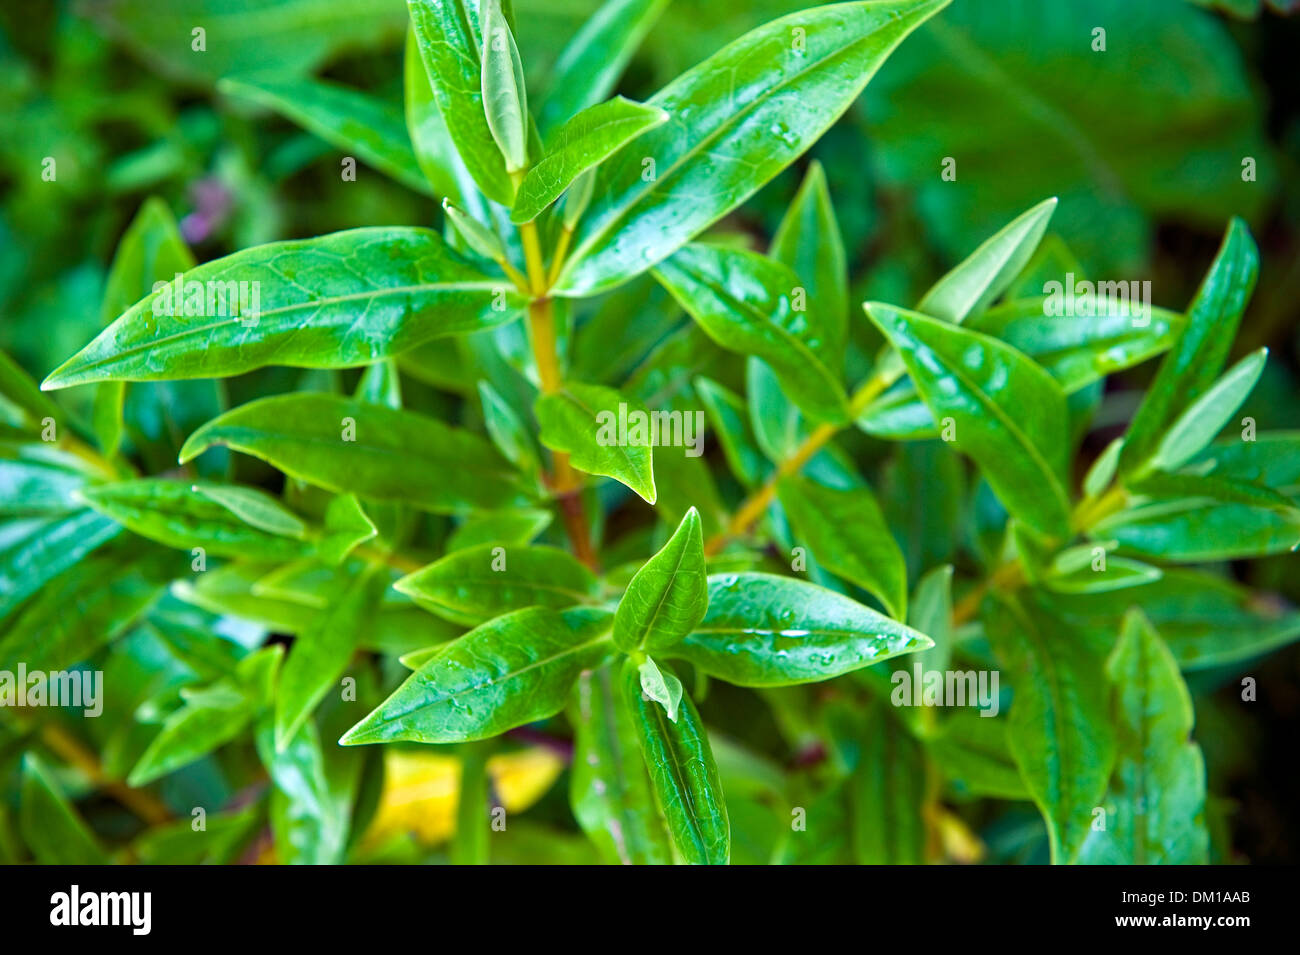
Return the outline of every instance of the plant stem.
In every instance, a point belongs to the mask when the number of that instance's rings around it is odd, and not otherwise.
[[[762,487],[743,502],[724,530],[713,537],[706,544],[705,553],[709,556],[716,555],[731,539],[744,533],[762,516],[776,495],[779,481],[799,472],[844,426],[823,423],[817,426],[803,441],[791,456],[780,463]],[[849,402],[848,415],[851,423],[877,397],[893,383],[897,376],[889,374],[875,374],[855,392]]]
[[[528,305],[528,326],[530,342],[543,394],[557,394],[563,389],[563,378],[559,363],[553,304],[549,297],[543,259],[535,223],[520,225],[520,234],[534,298]],[[549,483],[556,496],[566,530],[578,559],[593,570],[597,569],[597,561],[591,542],[581,498],[583,480],[569,463],[569,455],[563,452],[553,451]]]
[[[108,778],[95,754],[87,749],[76,739],[56,724],[46,723],[41,728],[41,738],[46,746],[65,760],[79,769],[99,788],[107,792],[146,822],[156,825],[167,821],[172,817],[167,807],[149,792],[132,788],[120,781]]]

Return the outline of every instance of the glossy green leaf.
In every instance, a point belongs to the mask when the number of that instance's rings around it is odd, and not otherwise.
[[[1109,554],[1100,546],[1082,545],[1059,552],[1041,583],[1049,590],[1059,593],[1088,594],[1144,585],[1160,578],[1162,571],[1158,568],[1142,562]]]
[[[558,610],[593,601],[598,589],[598,582],[590,571],[565,551],[545,546],[506,546],[485,544],[457,551],[401,579],[393,586],[432,612],[458,623],[475,625],[512,611],[530,607],[550,607]]]
[[[282,751],[287,747],[327,693],[338,685],[362,639],[363,632],[377,609],[386,581],[373,564],[365,569],[351,574],[323,614],[295,640],[281,669],[275,701],[274,715],[275,747]]]
[[[1069,505],[1063,486],[1068,455],[1065,400],[1061,389],[1042,368],[1016,350],[990,338],[925,316],[870,302],[866,312],[897,349],[915,385],[938,422],[953,422],[953,446],[974,459],[998,497],[1011,513],[1042,534],[1064,537],[1068,527]]]
[[[741,203],[806,150],[848,108],[887,57],[908,34],[945,5],[944,0],[900,0],[888,3],[846,3],[817,7],[774,20],[746,34],[669,84],[648,102],[670,113],[671,121],[641,138],[635,147],[602,165],[597,177],[594,202],[576,236],[573,254],[557,282],[561,295],[589,295],[610,288],[656,264]],[[805,44],[791,43],[793,28],[804,30]]]
[[[19,820],[22,831],[37,863],[44,865],[105,865],[111,861],[105,849],[73,807],[54,779],[49,768],[36,754],[29,752],[23,756]]]
[[[841,355],[846,341],[849,316],[846,253],[822,165],[814,160],[778,227],[767,252],[770,257],[786,266],[800,278],[807,293],[808,308],[816,314],[815,324],[827,339],[831,356]],[[838,369],[838,364],[832,360],[831,369]]]
[[[728,864],[730,857],[730,828],[723,792],[706,733],[690,697],[683,697],[676,722],[670,719],[661,705],[644,697],[638,666],[630,659],[624,662],[621,676],[622,704],[630,710],[633,724],[650,778],[652,793],[678,852],[688,864]]]
[[[541,429],[540,442],[550,450],[569,453],[572,466],[587,473],[611,477],[630,488],[651,505],[656,499],[652,458],[651,416],[643,407],[611,388],[569,381],[561,392],[539,395],[535,405],[535,413]]]
[[[267,243],[200,265],[174,280],[136,303],[81,351],[55,370],[41,386],[47,389],[105,380],[144,380],[231,376],[270,364],[315,368],[359,366],[393,355],[433,339],[490,328],[517,319],[522,301],[503,277],[488,276],[448,247],[437,233],[416,227],[375,227],[338,232],[312,239]]]
[[[928,749],[952,787],[962,793],[1001,799],[1029,800],[1030,796],[1010,750],[1005,718],[984,716],[984,712],[966,709],[950,713],[943,723],[938,735],[927,743]]]
[[[1255,484],[1273,489],[1294,498],[1300,490],[1300,431],[1259,432],[1252,440],[1229,438],[1210,445],[1192,463],[1193,468],[1207,468],[1207,476],[1222,477]]]
[[[284,864],[336,865],[343,861],[350,829],[355,780],[329,771],[316,725],[311,722],[304,723],[285,746],[277,748],[272,720],[264,719],[257,728],[255,736],[257,751],[274,785],[271,801],[271,821],[277,860]]]
[[[480,35],[478,29],[478,5],[472,0],[408,0],[411,22],[435,101],[457,152],[482,192],[495,201],[510,205],[514,196],[514,187],[488,124],[482,92]]]
[[[431,194],[430,184],[419,167],[401,111],[387,103],[334,83],[302,78],[262,77],[223,78],[218,84],[218,91],[272,110],[306,129],[348,156],[354,156],[401,183],[421,193]]]
[[[917,585],[914,597],[908,608],[907,621],[912,628],[928,636],[934,645],[931,649],[919,652],[917,658],[926,670],[947,670],[951,657],[954,641],[952,618],[952,591],[953,565],[947,564],[932,569],[923,576]]]
[[[91,476],[84,470],[82,461],[76,457],[44,443],[24,443],[0,441],[0,515],[14,517],[65,514],[82,508],[75,495],[87,482]]]
[[[212,554],[275,560],[306,556],[313,547],[303,539],[305,526],[267,494],[251,488],[227,487],[216,488],[216,498],[185,483],[162,479],[139,479],[85,488],[79,494],[92,508],[139,535],[182,550],[201,548]],[[278,521],[278,529],[268,530],[265,524]]]
[[[660,704],[671,722],[676,722],[684,692],[681,682],[670,670],[661,670],[652,658],[647,657],[637,664],[642,694],[647,699]]]
[[[597,845],[607,862],[626,864],[670,864],[675,858],[666,822],[654,801],[631,710],[622,703],[616,662],[581,674],[574,689],[571,721],[575,728],[575,745],[570,780],[570,802],[579,825]]]
[[[794,294],[801,280],[785,266],[754,253],[693,243],[660,264],[654,274],[713,340],[725,349],[759,357],[771,367],[792,399],[806,414],[820,420],[843,421],[846,414],[846,400],[842,385],[827,364],[832,343],[814,323],[812,314],[795,310]]]
[[[613,631],[614,644],[625,652],[640,650],[652,653],[667,649],[678,643],[700,623],[707,609],[708,593],[701,521],[697,510],[692,507],[664,547],[642,566],[631,580],[616,612]]]
[[[1182,411],[1162,437],[1150,461],[1151,469],[1170,471],[1178,469],[1208,445],[1223,428],[1251,392],[1263,371],[1268,352],[1268,348],[1261,348],[1242,359]]]
[[[517,224],[532,221],[564,192],[584,172],[597,166],[634,139],[668,120],[668,114],[659,108],[617,97],[611,100],[587,108],[560,127],[549,140],[547,152],[539,162],[530,169],[522,181],[511,214],[511,220]]]
[[[560,53],[553,67],[538,120],[543,132],[547,134],[567,119],[605,99],[615,89],[619,78],[641,42],[667,5],[669,0],[605,0],[574,34]]]
[[[507,401],[487,382],[487,381],[481,380],[477,383],[482,407],[485,427],[493,442],[505,457],[521,470],[527,473],[537,473],[539,466],[537,450],[527,427]]]
[[[523,171],[528,164],[528,133],[529,111],[522,62],[511,30],[501,9],[501,0],[480,0],[479,11],[482,39],[481,88],[484,109],[489,129],[504,159],[507,172],[513,175]]]
[[[1140,555],[1183,562],[1202,562],[1252,557],[1291,551],[1300,541],[1300,511],[1285,511],[1238,503],[1223,503],[1199,496],[1155,501],[1134,506],[1097,524],[1089,533],[1100,539],[1115,540],[1125,549]]]
[[[865,486],[844,489],[829,487],[805,477],[793,475],[782,479],[778,486],[779,499],[801,544],[807,547],[818,564],[875,595],[895,619],[906,619],[907,597],[906,569],[902,554],[870,489]]]
[[[9,520],[0,525],[0,619],[4,618],[25,599],[61,573],[77,564],[85,557],[119,534],[122,528],[119,524],[88,509],[65,515]]]
[[[1046,821],[1053,863],[1074,861],[1091,828],[1094,808],[1100,804],[1115,757],[1116,740],[1109,718],[1100,660],[1059,624],[1031,606],[995,600],[985,618],[986,631],[1014,693],[1008,727],[1010,747],[1026,785]]]
[[[51,418],[57,421],[61,416],[59,408],[44,395],[26,372],[6,352],[0,351],[0,420],[13,427],[32,432],[40,432],[44,418]]]
[[[1118,740],[1117,760],[1105,804],[1105,829],[1089,831],[1078,861],[1088,864],[1150,865],[1155,864],[1205,864],[1208,854],[1208,836],[1205,824],[1206,768],[1200,749],[1190,738],[1194,721],[1191,697],[1171,653],[1139,610],[1126,616],[1122,633],[1106,665]]]
[[[529,544],[552,523],[553,517],[550,511],[531,509],[518,509],[513,511],[487,512],[469,516],[448,538],[446,545],[447,553],[488,544],[504,546]]]
[[[535,606],[501,616],[456,639],[409,677],[382,705],[351,729],[340,741],[346,745],[404,740],[429,743],[460,742],[485,738],[560,712],[579,673],[603,664],[613,650],[609,637],[613,614],[593,608],[577,608],[561,612]]]
[[[436,195],[464,202],[464,191],[474,189],[473,181],[456,151],[431,88],[413,28],[408,28],[407,33],[403,67],[405,123],[416,162]]]
[[[133,787],[143,786],[186,765],[239,736],[270,700],[274,679],[283,651],[281,646],[275,645],[252,654],[241,661],[232,675],[197,690],[182,689],[184,704],[166,718],[160,731],[154,738],[129,774],[127,781]]]
[[[1125,474],[1141,467],[1155,454],[1164,435],[1183,409],[1211,388],[1226,362],[1238,325],[1250,299],[1258,272],[1258,250],[1243,220],[1232,219],[1214,261],[1188,309],[1186,327],[1164,359],[1129,428],[1120,457],[1120,471]]]
[[[666,655],[683,658],[710,675],[741,686],[779,686],[825,680],[904,653],[926,649],[933,645],[929,638],[842,595],[799,580],[760,573],[718,574],[709,577],[709,608],[701,624],[685,640],[668,651]]]
[[[915,310],[935,318],[954,323],[961,323],[967,316],[980,313],[1000,295],[1021,272],[1040,242],[1058,202],[1054,196],[1042,202],[1025,212],[983,243],[966,259],[943,277],[923,295]]]
[[[525,497],[505,463],[482,437],[416,414],[333,395],[300,393],[264,398],[236,408],[205,424],[186,441],[180,455],[183,464],[212,446],[225,446],[261,458],[291,476],[327,489],[387,501],[402,501],[436,513],[455,513],[524,503]]]

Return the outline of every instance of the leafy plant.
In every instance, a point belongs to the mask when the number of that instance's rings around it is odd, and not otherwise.
[[[1223,562],[1288,553],[1300,539],[1300,432],[1260,430],[1237,414],[1265,370],[1266,348],[1227,364],[1258,275],[1258,250],[1244,221],[1235,217],[1188,307],[1152,308],[1069,287],[1073,318],[1054,315],[1048,287],[1086,274],[1051,227],[1054,197],[1013,216],[914,301],[857,294],[832,185],[814,160],[762,252],[726,218],[803,155],[854,103],[882,64],[949,0],[850,2],[799,10],[748,30],[641,102],[612,94],[662,0],[608,0],[560,53],[540,97],[508,1],[409,0],[401,114],[379,97],[300,74],[319,54],[305,47],[298,70],[269,75],[216,64],[221,94],[283,115],[371,170],[443,205],[443,228],[379,225],[257,245],[198,264],[164,202],[145,202],[117,248],[103,300],[106,327],[36,386],[12,359],[0,362],[1,670],[103,672],[105,719],[76,728],[68,713],[25,710],[0,729],[0,759],[21,757],[17,824],[0,808],[0,856],[51,861],[230,861],[260,849],[282,862],[415,861],[452,830],[451,862],[509,858],[513,813],[542,799],[530,862],[919,862],[1010,854],[970,807],[1035,805],[1034,849],[1054,862],[1206,862],[1215,808],[1194,730],[1189,675],[1229,671],[1300,638],[1300,615],[1231,583]],[[1159,357],[1159,368],[1124,430],[1097,455],[1086,447],[1107,378]],[[115,845],[78,815],[75,786],[102,787],[142,819],[140,831]],[[438,779],[459,795],[443,826],[405,822],[409,793]],[[149,434],[138,421],[184,403],[183,428]],[[569,810],[545,797],[562,767],[569,750]],[[205,773],[252,787],[237,802]],[[970,233],[957,199],[949,241]],[[51,400],[65,388],[91,396],[78,406]],[[957,683],[981,708],[944,700]],[[222,52],[255,65],[262,52]]]

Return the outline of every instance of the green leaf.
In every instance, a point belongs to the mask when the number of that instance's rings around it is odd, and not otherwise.
[[[96,650],[117,638],[156,602],[175,573],[175,562],[170,555],[152,553],[126,560],[120,555],[90,557],[49,582],[12,618],[6,621],[0,640],[0,670],[15,672],[21,662],[30,671],[58,672],[90,658]]]
[[[277,747],[272,719],[266,718],[258,725],[255,737],[258,754],[274,785],[271,801],[271,821],[277,861],[283,864],[334,865],[343,863],[350,830],[353,798],[356,782],[355,774],[331,773],[321,747],[320,735],[314,723],[305,722],[284,747]]]
[[[793,296],[801,281],[785,266],[755,253],[692,243],[656,267],[654,274],[713,341],[727,350],[756,356],[769,365],[799,409],[819,420],[842,422],[846,418],[846,400],[842,385],[827,363],[832,343],[808,313],[795,311]]]
[[[779,500],[801,544],[806,545],[819,565],[875,595],[895,619],[906,619],[907,601],[906,569],[902,554],[870,489],[866,485],[844,489],[828,487],[806,477],[791,475],[778,483]]]
[[[105,865],[111,862],[108,854],[68,800],[54,779],[49,769],[34,752],[23,755],[19,824],[36,862],[43,865]]]
[[[983,243],[966,259],[943,277],[923,295],[915,310],[935,318],[952,323],[961,323],[967,316],[980,313],[1006,289],[1026,265],[1041,240],[1057,204],[1054,196],[1042,202],[1022,214]]]
[[[470,516],[448,537],[445,547],[447,553],[479,546],[483,544],[494,544],[505,547],[528,544],[552,523],[553,517],[550,511],[530,509],[518,509],[513,511],[487,512]]]
[[[1166,431],[1150,460],[1150,469],[1170,471],[1180,468],[1210,443],[1250,394],[1263,371],[1268,352],[1268,348],[1261,348],[1242,359],[1186,408]]]
[[[1065,398],[1060,388],[1042,368],[1016,350],[996,340],[935,319],[876,303],[867,303],[867,314],[896,348],[931,413],[941,424],[950,419],[955,431],[953,446],[974,459],[999,499],[1010,512],[1039,533],[1064,538],[1068,529],[1069,503],[1063,486],[1069,453]]]
[[[1141,469],[1156,452],[1163,438],[1183,410],[1211,388],[1226,362],[1238,325],[1251,296],[1258,273],[1258,251],[1245,223],[1236,217],[1230,222],[1219,250],[1188,311],[1185,328],[1163,361],[1130,425],[1120,457],[1121,475]]]
[[[543,132],[547,134],[565,120],[605,99],[613,90],[640,43],[668,4],[668,0],[606,0],[574,34],[559,55],[554,65],[538,120]]]
[[[800,278],[807,292],[808,306],[815,316],[814,324],[827,340],[832,370],[840,367],[834,357],[842,355],[847,337],[849,315],[847,262],[843,242],[822,165],[814,159],[810,164],[800,187],[777,229],[768,252],[772,259],[786,266]]]
[[[1142,562],[1105,553],[1104,548],[1091,545],[1081,545],[1062,551],[1055,557],[1049,570],[1043,577],[1042,584],[1049,590],[1059,593],[1088,594],[1144,585],[1161,577],[1162,571],[1158,568]]]
[[[456,151],[430,86],[413,28],[408,27],[404,57],[404,99],[406,127],[417,164],[436,195],[464,202],[464,190],[474,190],[473,181]]]
[[[95,510],[143,537],[183,550],[199,548],[216,555],[249,557],[257,559],[286,560],[306,555],[312,552],[312,545],[303,539],[305,526],[267,494],[252,488],[226,487],[216,488],[216,496],[201,492],[198,487],[171,480],[147,478],[83,488],[79,495]],[[263,524],[278,520],[282,529],[269,530]]]
[[[667,649],[678,643],[700,623],[707,609],[708,592],[701,520],[698,511],[692,506],[664,547],[642,566],[632,578],[616,612],[613,631],[614,644],[625,652],[639,651],[654,652]]]
[[[1191,463],[1195,469],[1208,469],[1207,476],[1221,477],[1255,484],[1276,490],[1293,498],[1300,490],[1300,430],[1259,433],[1253,441],[1228,439],[1212,444]]]
[[[675,859],[666,821],[654,802],[631,711],[619,699],[614,668],[620,664],[611,664],[580,674],[573,696],[571,723],[575,728],[574,754],[570,778],[570,801],[575,818],[608,862],[626,864],[669,864]]]
[[[850,796],[854,856],[857,863],[864,865],[915,865],[925,862],[926,828],[923,812],[927,785],[924,754],[920,746],[883,706],[876,704],[868,716],[857,767],[852,778]]]
[[[58,407],[45,396],[22,368],[4,352],[0,350],[0,419],[11,426],[34,433],[40,432],[44,418],[51,418],[57,421],[63,416]]]
[[[528,164],[529,114],[523,68],[511,29],[502,12],[500,0],[480,0],[479,9],[482,44],[481,90],[488,127],[504,159],[507,172],[513,175],[525,169]]]
[[[349,745],[403,740],[430,743],[461,742],[489,737],[560,712],[578,674],[603,664],[613,650],[609,637],[613,614],[593,608],[577,608],[561,612],[536,606],[498,617],[446,645],[443,650],[412,674],[384,703],[350,730],[340,742]]]
[[[549,141],[546,155],[528,171],[521,184],[511,214],[511,220],[517,224],[532,221],[564,192],[584,172],[597,166],[634,139],[667,121],[669,115],[659,108],[618,97],[587,108],[560,127]]]
[[[661,670],[652,658],[646,657],[637,665],[642,693],[648,699],[660,704],[671,722],[677,722],[679,709],[684,693],[680,680],[670,671]]]
[[[1089,831],[1078,861],[1087,864],[1203,864],[1207,861],[1209,840],[1205,824],[1206,766],[1199,747],[1190,740],[1194,720],[1191,697],[1171,653],[1139,610],[1126,615],[1123,630],[1106,666],[1118,739],[1118,755],[1107,799],[1105,829]]]
[[[188,764],[241,735],[270,699],[275,676],[283,651],[283,646],[275,645],[252,654],[241,661],[232,675],[200,689],[182,689],[183,706],[169,715],[127,778],[128,785],[135,787],[143,786]]]
[[[916,587],[915,595],[908,609],[907,622],[913,628],[929,637],[935,645],[930,649],[919,653],[916,658],[926,670],[947,670],[955,641],[952,622],[952,589],[953,565],[947,564],[932,569],[923,576]]]
[[[402,113],[387,103],[339,85],[314,79],[264,76],[258,77],[224,78],[217,83],[218,92],[254,103],[280,114],[349,156],[355,156],[386,175],[418,192],[431,195],[430,184],[422,172],[415,155]]]
[[[408,0],[411,22],[436,104],[459,156],[482,192],[490,198],[507,206],[512,203],[515,189],[489,126],[482,93],[482,74],[477,5],[470,0]]]
[[[598,581],[590,571],[565,551],[545,546],[505,546],[485,544],[455,552],[399,580],[393,587],[430,611],[458,623],[474,626],[511,611],[535,606],[561,609],[592,602],[598,590]]]
[[[561,392],[539,395],[534,411],[540,426],[540,442],[550,450],[569,453],[572,466],[586,473],[611,477],[628,487],[651,505],[656,499],[653,470],[650,415],[643,407],[611,388],[568,381]]]
[[[59,449],[40,442],[20,443],[0,441],[0,515],[14,517],[64,514],[81,508],[75,494],[87,483],[88,477],[82,460]]]
[[[1083,634],[1099,651],[1111,647],[1127,610],[1140,607],[1157,628],[1184,671],[1218,667],[1250,660],[1300,639],[1300,615],[1219,577],[1201,572],[1175,568],[1166,570],[1159,580],[1134,588],[1096,594],[1050,596],[1050,606],[1053,616],[1067,624],[1072,631]]]
[[[669,656],[683,658],[710,675],[741,686],[779,686],[825,680],[909,652],[927,649],[934,644],[929,638],[838,593],[799,580],[760,573],[710,575],[708,611],[700,625],[685,640],[667,652]]]
[[[720,781],[706,733],[694,705],[688,697],[683,697],[677,720],[670,720],[663,707],[643,696],[641,676],[636,663],[629,659],[624,662],[621,677],[623,704],[629,710],[651,783],[651,790],[678,852],[688,864],[728,864],[730,856],[730,826]]]
[[[759,483],[766,468],[766,463],[747,421],[745,403],[741,398],[718,383],[703,377],[698,377],[693,382],[696,393],[704,407],[733,475],[746,487],[754,487]]]
[[[1073,862],[1091,828],[1094,808],[1100,804],[1115,757],[1116,740],[1108,717],[1101,662],[1074,635],[1030,605],[995,600],[985,616],[986,633],[1015,691],[1007,728],[1011,750],[1032,797],[1047,823],[1052,863]]]
[[[1013,800],[1029,800],[1030,796],[1009,748],[1005,718],[985,716],[986,711],[974,712],[968,709],[953,712],[943,721],[938,735],[929,741],[928,748],[933,758],[954,788],[970,795]]]
[[[433,231],[405,226],[352,229],[315,238],[263,244],[198,266],[173,281],[136,303],[80,352],[55,370],[42,385],[46,390],[102,380],[146,380],[231,376],[271,364],[313,368],[353,367],[389,357],[433,339],[490,328],[517,319],[522,300],[503,277],[489,276],[458,255]]]
[[[455,513],[523,504],[526,497],[505,463],[483,438],[416,414],[333,395],[302,393],[263,398],[230,411],[207,423],[188,438],[179,456],[184,464],[212,446],[226,446],[262,459],[289,475],[328,490],[388,501],[404,501],[434,513]]]
[[[531,474],[537,473],[540,467],[536,448],[528,429],[507,401],[486,380],[479,380],[478,387],[486,430],[493,442],[503,455],[522,471]]]
[[[4,618],[24,600],[62,572],[76,565],[85,557],[120,533],[121,525],[88,509],[66,515],[10,520],[0,525],[0,619]]]
[[[671,121],[641,138],[636,147],[600,166],[594,200],[575,239],[574,251],[557,284],[560,294],[578,296],[606,290],[658,263],[744,201],[811,146],[853,102],[874,73],[905,36],[945,6],[944,0],[898,0],[888,3],[843,3],[801,11],[754,29],[670,83],[648,102],[670,113]],[[803,31],[805,44],[790,41],[795,27]],[[654,160],[652,173],[644,159]]]
[[[1133,506],[1098,523],[1088,532],[1097,539],[1116,540],[1121,547],[1140,555],[1182,562],[1204,562],[1254,557],[1291,551],[1300,541],[1300,510],[1285,511],[1239,503],[1221,503],[1211,498],[1197,497],[1154,501]]]
[[[387,582],[374,563],[351,575],[328,608],[312,625],[297,637],[281,670],[275,702],[274,723],[276,749],[282,751],[288,746],[325,696],[346,671],[378,606]]]

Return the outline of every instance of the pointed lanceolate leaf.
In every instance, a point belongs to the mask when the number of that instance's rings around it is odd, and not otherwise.
[[[697,510],[692,506],[664,547],[640,568],[630,582],[616,612],[613,634],[615,645],[625,652],[643,650],[653,653],[673,646],[693,630],[704,616],[708,599],[701,519]]]
[[[762,359],[771,367],[794,403],[810,417],[830,421],[844,421],[847,401],[837,375],[830,370],[833,342],[816,323],[816,315],[797,309],[796,292],[802,281],[784,265],[754,253],[693,243],[659,265],[654,274],[712,339],[723,348]]]
[[[695,391],[704,407],[733,475],[746,487],[753,487],[760,481],[767,465],[747,421],[745,403],[739,396],[712,380],[701,377],[694,380]]]
[[[633,660],[624,660],[621,677],[623,705],[631,711],[633,724],[650,777],[652,792],[678,852],[688,864],[728,864],[730,857],[730,826],[723,792],[705,729],[693,704],[687,696],[682,698],[677,721],[670,720],[663,706],[644,697],[640,673]]]
[[[432,191],[417,162],[401,112],[385,102],[336,84],[303,77],[224,78],[218,82],[218,91],[269,108],[304,128],[347,155],[358,158],[413,190],[426,194]]]
[[[0,524],[0,620],[6,616],[24,600],[62,572],[76,565],[86,556],[118,535],[122,529],[118,523],[89,509],[82,509],[72,513],[11,520]]]
[[[501,8],[501,0],[479,0],[479,11],[482,40],[481,90],[488,127],[504,159],[507,172],[518,173],[528,165],[529,114],[522,62],[512,33]]]
[[[799,580],[762,573],[718,574],[709,577],[709,605],[704,619],[684,641],[666,652],[667,656],[683,658],[711,676],[742,686],[777,686],[822,681],[904,653],[927,649],[934,644],[928,637],[835,592]]]
[[[1115,757],[1115,734],[1109,723],[1101,660],[1091,653],[1076,634],[1032,606],[996,600],[985,618],[987,634],[1014,692],[1008,730],[1011,749],[1029,791],[1047,823],[1052,861],[1062,863],[1073,861],[1090,830]]]
[[[1156,449],[1150,464],[1151,469],[1172,471],[1181,467],[1211,442],[1249,395],[1262,373],[1269,349],[1261,348],[1242,359],[1186,408],[1177,418],[1164,435]]]
[[[768,252],[770,257],[786,266],[799,277],[807,294],[807,307],[815,316],[815,323],[827,341],[831,357],[841,355],[846,341],[849,317],[847,261],[842,239],[821,163],[814,161],[779,226]],[[838,362],[832,361],[831,368],[838,368]]]
[[[942,278],[922,297],[915,310],[947,322],[960,323],[969,315],[979,313],[1000,295],[1022,270],[1039,244],[1057,204],[1056,198],[1051,198],[1031,208],[987,240],[970,256]]]
[[[859,865],[915,865],[925,862],[926,836],[926,755],[920,745],[883,705],[877,704],[870,711],[865,732],[858,742],[861,750],[850,787],[853,844],[855,860]]]
[[[374,227],[258,246],[200,265],[136,303],[86,347],[53,372],[41,386],[47,389],[105,380],[147,380],[231,376],[271,364],[316,368],[354,367],[397,354],[433,339],[491,328],[517,318],[522,301],[503,277],[491,277],[458,255],[432,230],[404,227]]]
[[[550,450],[569,453],[572,466],[587,473],[610,477],[627,486],[652,505],[656,499],[653,470],[649,414],[646,410],[611,388],[567,381],[562,391],[538,396],[535,413],[540,426],[540,442]]]
[[[1121,547],[1136,554],[1173,561],[1202,562],[1238,559],[1288,552],[1300,544],[1300,510],[1280,509],[1271,502],[1267,505],[1229,503],[1199,495],[1151,501],[1133,506],[1095,525],[1089,533],[1099,539],[1118,541]]]
[[[818,564],[875,595],[895,619],[906,620],[907,594],[906,568],[902,554],[870,489],[865,486],[843,489],[829,487],[809,478],[793,475],[783,479],[778,486],[779,499],[800,543],[808,547]]]
[[[570,782],[570,802],[579,825],[596,844],[608,862],[623,864],[671,864],[674,850],[665,819],[655,803],[632,714],[621,698],[621,660],[581,674],[574,690],[570,719],[575,728],[575,743]]]
[[[301,393],[264,398],[234,409],[204,425],[187,439],[179,457],[183,464],[212,446],[225,446],[261,458],[289,475],[330,490],[393,501],[403,501],[436,513],[455,513],[522,504],[526,498],[507,465],[483,438],[423,416],[334,395]]]
[[[744,201],[811,146],[851,104],[887,57],[910,32],[945,6],[947,0],[897,0],[893,2],[841,3],[801,11],[758,27],[673,81],[648,102],[669,112],[671,119],[599,169],[594,201],[575,240],[573,254],[557,285],[562,295],[588,295],[612,287],[656,264]]]
[[[224,488],[216,493],[242,492],[233,508],[186,483],[161,479],[138,479],[86,488],[79,493],[91,507],[137,534],[171,547],[187,550],[198,547],[214,555],[273,560],[285,560],[308,555],[313,548],[303,537],[304,526],[299,521],[296,533],[289,523],[295,517],[266,494],[250,488]],[[285,527],[270,531],[249,521],[241,511],[251,506],[278,518]]]
[[[1206,766],[1199,747],[1190,738],[1194,721],[1191,697],[1170,651],[1139,610],[1126,615],[1121,636],[1108,661],[1106,670],[1112,696],[1118,741],[1118,754],[1106,801],[1106,828],[1089,831],[1078,861],[1089,864],[1151,865],[1156,864],[1205,864],[1210,840],[1205,826]]]
[[[606,0],[577,31],[558,56],[549,81],[547,94],[539,113],[539,124],[549,140],[549,133],[571,117],[605,99],[614,89],[624,69],[645,36],[668,4],[668,0]]]
[[[871,302],[866,312],[898,351],[909,374],[937,422],[952,422],[954,446],[974,459],[1004,506],[1015,516],[1040,533],[1063,538],[1068,530],[1069,505],[1063,485],[1068,457],[1068,427],[1065,400],[1060,388],[1042,368],[1014,349],[994,339],[926,316]]]
[[[1225,364],[1239,323],[1251,296],[1258,273],[1258,251],[1244,221],[1232,219],[1215,259],[1188,310],[1185,329],[1165,358],[1129,428],[1120,457],[1121,475],[1143,466],[1155,452],[1167,429],[1187,406],[1211,388]]]
[[[69,802],[42,759],[30,752],[23,757],[22,768],[19,821],[23,835],[37,863],[44,865],[107,865],[111,860],[98,839]]]
[[[313,626],[301,633],[292,646],[280,674],[276,697],[274,725],[276,750],[284,750],[325,695],[338,681],[345,671],[379,605],[387,580],[377,572],[378,565],[370,564],[364,569],[350,575]]]
[[[561,609],[591,602],[598,589],[598,582],[590,571],[566,552],[553,547],[529,546],[505,547],[494,543],[454,551],[432,564],[400,579],[394,587],[431,611],[452,621],[472,626],[514,610],[537,606]]]
[[[613,614],[593,608],[578,608],[561,612],[536,606],[501,616],[449,643],[410,677],[379,707],[349,731],[340,741],[346,745],[399,741],[434,743],[461,742],[489,737],[560,712],[579,673],[600,666],[614,650],[609,635]]]
[[[406,126],[417,164],[436,196],[449,197],[455,201],[464,201],[464,191],[475,189],[473,181],[456,151],[431,88],[413,29],[408,28],[404,58],[404,109]]]
[[[142,786],[190,763],[240,735],[270,700],[276,671],[283,652],[283,646],[273,645],[249,656],[240,662],[233,673],[211,685],[195,690],[182,690],[184,705],[169,715],[129,775],[127,781],[133,787]]]
[[[652,658],[647,657],[637,665],[643,695],[648,699],[661,704],[670,722],[676,722],[684,692],[681,682],[669,669],[661,670]]]
[[[556,131],[543,158],[530,169],[521,183],[511,214],[512,222],[521,223],[532,221],[552,203],[585,171],[593,168],[640,135],[667,121],[668,117],[664,110],[618,97],[589,108],[575,116]]]
[[[488,124],[482,93],[481,58],[477,0],[408,0],[411,23],[436,104],[457,152],[479,189],[492,200],[509,206],[513,200],[514,187]]]

